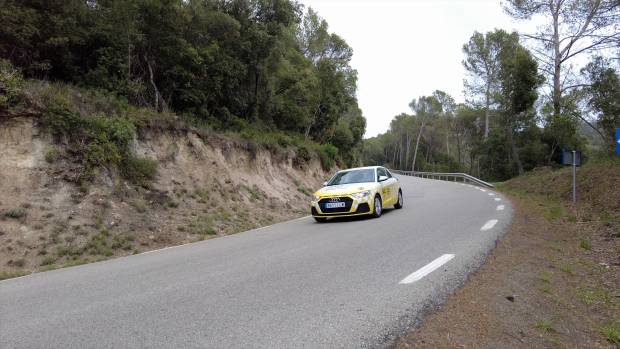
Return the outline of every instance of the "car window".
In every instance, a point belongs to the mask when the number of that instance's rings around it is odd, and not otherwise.
[[[339,172],[327,183],[328,186],[333,185],[348,184],[353,183],[376,182],[374,177],[375,173],[375,169],[360,169],[358,170],[354,170]]]
[[[381,168],[378,168],[377,171],[377,179],[378,181],[380,176],[386,176],[387,178],[387,174],[385,170],[386,169]]]
[[[385,172],[388,178],[392,178],[393,177],[390,172],[390,171],[384,168],[383,169]]]

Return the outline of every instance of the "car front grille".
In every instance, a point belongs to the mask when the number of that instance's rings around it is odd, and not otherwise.
[[[335,197],[331,198],[325,198],[321,199],[318,203],[323,213],[336,213],[349,212],[353,203],[353,199],[346,197]],[[326,204],[333,202],[344,202],[344,207],[326,208]]]

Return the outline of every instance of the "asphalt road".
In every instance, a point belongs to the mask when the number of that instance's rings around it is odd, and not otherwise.
[[[230,236],[113,260],[46,272],[0,282],[0,348],[341,348],[384,347],[413,324],[429,309],[462,283],[468,274],[478,267],[509,225],[512,213],[510,203],[499,194],[460,184],[399,176],[403,187],[405,207],[401,210],[386,210],[380,219],[349,219],[320,224],[308,217]]]

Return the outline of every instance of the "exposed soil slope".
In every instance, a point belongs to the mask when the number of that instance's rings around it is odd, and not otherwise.
[[[585,166],[578,171],[579,202],[576,206],[566,200],[570,197],[570,169],[555,171],[548,169],[538,170],[505,183],[500,187],[512,198],[515,208],[515,217],[509,232],[489,257],[487,263],[473,275],[463,288],[450,297],[441,308],[426,318],[423,323],[397,342],[396,348],[620,348],[620,199],[620,162],[612,161],[605,163]]]
[[[37,127],[38,119],[31,117],[14,117],[0,121],[0,255],[0,274],[3,278],[65,265],[77,264],[165,247],[250,229],[307,214],[308,196],[327,176],[318,160],[293,165],[294,154],[275,154],[263,149],[248,149],[241,142],[220,135],[202,136],[192,130],[171,132],[145,128],[140,131],[132,146],[135,154],[158,161],[158,168],[155,180],[144,186],[130,184],[114,171],[104,168],[98,170],[92,183],[78,186],[69,159],[61,155],[66,151],[62,145],[52,142],[51,136]]]

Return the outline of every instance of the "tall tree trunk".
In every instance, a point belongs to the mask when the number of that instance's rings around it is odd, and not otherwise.
[[[413,160],[412,165],[412,171],[416,171],[415,170],[416,161],[419,147],[420,138],[424,128],[424,122],[422,122],[418,133],[415,147]]]
[[[488,80],[486,85],[485,102],[485,121],[484,134],[484,138],[485,142],[488,138],[489,134],[489,128],[490,108],[490,83]]]
[[[517,165],[518,173],[520,176],[524,172],[523,168],[514,139],[513,135],[513,131],[510,127],[506,127],[506,132],[507,138],[511,148],[512,155],[514,158]]]
[[[402,148],[403,144],[402,139],[403,138],[399,139],[399,169],[403,169],[403,150]]]
[[[394,146],[392,157],[392,166],[396,167],[396,146]]]
[[[561,72],[561,54],[560,50],[559,27],[559,4],[555,4],[555,7],[552,7],[553,29],[554,66],[553,77],[553,93],[552,98],[554,114],[555,116],[559,116],[561,112],[561,82],[560,78]]]
[[[145,54],[145,59],[149,73],[149,77],[150,83],[152,86],[154,90],[154,106],[155,110],[159,112],[160,110],[160,101],[162,100],[161,95],[154,81],[154,75],[152,67],[150,61],[149,61],[147,56]]]
[[[430,163],[431,159],[431,153],[433,144],[433,140],[432,133],[431,131],[431,135],[429,139],[429,143],[427,148],[426,157],[426,162],[429,163]]]
[[[131,79],[131,43],[129,39],[129,34],[128,37],[128,60],[127,77],[127,81],[130,81]]]
[[[410,134],[408,129],[406,132],[406,151],[405,160],[405,164],[404,169],[408,168],[408,161],[410,153],[410,149],[411,139]]]
[[[457,148],[457,153],[459,168],[462,164],[462,158],[461,149],[461,141],[460,132],[456,132],[455,134],[456,138]]]

